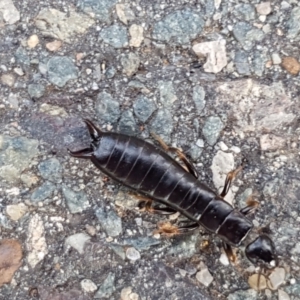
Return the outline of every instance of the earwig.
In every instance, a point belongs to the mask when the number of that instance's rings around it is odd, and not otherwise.
[[[163,150],[150,143],[136,137],[110,132],[103,132],[99,129],[89,120],[84,120],[90,133],[91,141],[90,147],[74,152],[69,150],[70,155],[74,157],[88,159],[105,174],[120,183],[134,190],[145,197],[167,206],[167,208],[151,207],[151,201],[147,202],[148,209],[163,214],[179,212],[194,222],[190,225],[176,228],[177,233],[193,230],[201,226],[208,231],[217,235],[223,242],[225,251],[230,260],[234,261],[233,247],[239,247],[253,229],[253,224],[246,216],[257,206],[257,202],[253,201],[240,210],[235,209],[222,198],[227,194],[232,180],[240,169],[230,172],[227,176],[223,191],[219,195],[198,180],[198,173],[182,152],[175,148],[166,146],[163,141],[159,140]],[[275,267],[277,260],[274,243],[267,234],[261,234],[246,246],[245,255],[253,264],[269,268]],[[164,151],[168,150],[176,153],[185,165],[186,169]]]

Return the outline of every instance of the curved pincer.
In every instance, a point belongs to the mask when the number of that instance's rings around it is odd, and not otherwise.
[[[87,126],[88,130],[90,134],[90,136],[94,142],[100,138],[102,133],[100,129],[95,126],[90,120],[86,119],[83,120]]]
[[[91,148],[87,148],[80,150],[76,151],[72,151],[69,149],[67,149],[69,154],[73,157],[88,159],[90,159],[93,154],[94,150]]]

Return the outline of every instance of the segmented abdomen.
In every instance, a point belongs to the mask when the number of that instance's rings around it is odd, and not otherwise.
[[[163,151],[157,148],[153,145],[137,138],[113,133],[103,133],[98,146],[95,150],[92,159],[93,163],[105,173],[111,177],[125,185],[138,191],[139,192],[171,207],[188,217],[188,218],[197,222],[208,230],[215,233],[219,234],[222,239],[231,244],[238,245],[244,238],[252,227],[252,224],[245,217],[206,186],[202,184],[192,175],[186,171],[174,160]]]

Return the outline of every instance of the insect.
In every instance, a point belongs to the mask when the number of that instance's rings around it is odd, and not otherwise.
[[[182,232],[192,230],[202,226],[208,231],[217,235],[221,238],[226,254],[231,261],[236,260],[231,247],[239,247],[253,229],[252,222],[245,217],[256,208],[257,202],[253,201],[240,210],[235,209],[222,198],[227,194],[233,179],[241,167],[227,175],[223,191],[219,195],[198,180],[198,172],[179,149],[167,146],[161,139],[159,141],[163,149],[136,137],[110,132],[103,132],[99,129],[89,120],[85,120],[91,139],[90,147],[77,151],[69,151],[70,155],[78,158],[89,159],[105,174],[124,185],[136,191],[144,196],[167,206],[167,208],[152,206],[152,202],[148,208],[161,214],[167,214],[179,212],[193,222],[189,225],[178,227],[177,232]],[[246,256],[253,264],[268,268],[276,266],[277,260],[274,243],[267,234],[260,234],[246,246],[245,251]],[[164,151],[165,150],[175,152],[185,165],[186,169]]]

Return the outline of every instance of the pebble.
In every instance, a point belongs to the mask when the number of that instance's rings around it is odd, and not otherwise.
[[[204,108],[206,103],[205,96],[205,91],[203,87],[201,86],[195,86],[194,88],[193,86],[193,91],[192,98],[194,102],[196,108],[199,114]]]
[[[96,291],[97,290],[97,286],[96,285],[92,280],[88,279],[83,279],[80,283],[82,290],[87,293],[92,293]]]
[[[78,71],[72,60],[68,57],[64,56],[57,56],[50,58],[47,65],[49,81],[55,85],[59,87],[61,87],[65,86],[68,81],[73,79],[77,79],[78,75]]]
[[[129,42],[129,46],[133,47],[137,47],[138,49],[142,43],[144,39],[143,33],[144,31],[142,26],[136,24],[132,24],[129,28],[129,33],[131,37],[130,41]]]
[[[283,57],[282,60],[281,66],[287,71],[291,74],[294,75],[298,75],[300,71],[300,64],[298,60],[296,58],[292,57]]]
[[[27,253],[27,260],[29,265],[33,268],[41,261],[43,260],[45,256],[48,252],[48,250],[45,237],[45,230],[43,222],[41,217],[37,214],[33,215],[35,216],[32,216],[29,222],[27,233],[26,247]]]
[[[83,191],[76,192],[71,189],[65,185],[63,185],[62,188],[62,192],[65,198],[66,203],[69,210],[73,214],[82,212],[90,206],[86,193]]]
[[[289,17],[286,23],[287,35],[288,38],[292,39],[297,38],[297,37],[300,32],[300,7],[298,6],[292,9],[291,13],[289,13]]]
[[[253,5],[251,4],[241,3],[243,4],[239,4],[234,7],[233,14],[238,19],[247,21],[254,20],[256,16],[255,9]]]
[[[111,272],[110,272],[106,278],[103,282],[98,290],[94,296],[94,299],[97,299],[110,298],[110,297],[116,289],[115,286],[115,274]]]
[[[138,251],[133,247],[130,247],[126,249],[126,256],[129,260],[134,261],[135,261],[141,258],[140,252]]]
[[[217,141],[219,137],[221,131],[223,130],[224,126],[224,125],[221,119],[217,116],[209,116],[205,121],[205,123],[202,130],[202,133],[206,140],[209,145],[213,146]]]
[[[227,300],[246,300],[244,299],[251,300],[257,300],[258,295],[256,291],[252,289],[248,289],[250,290],[240,290],[228,295]]]
[[[288,294],[284,291],[282,290],[278,290],[278,300],[290,300],[290,298]]]
[[[122,245],[127,246],[129,245],[134,247],[136,249],[141,251],[142,250],[147,250],[152,246],[158,245],[162,242],[152,237],[136,237],[134,238],[128,238],[123,240]]]
[[[120,25],[114,25],[107,27],[103,28],[99,35],[102,40],[106,43],[110,45],[115,48],[122,48],[127,46],[128,44],[128,40],[127,31],[125,27]]]
[[[23,68],[17,67],[12,70],[14,70],[14,74],[15,73],[19,76],[23,76],[25,74],[23,70],[21,69]]]
[[[118,127],[118,131],[121,133],[129,135],[133,135],[138,131],[138,127],[135,121],[133,114],[130,110],[127,110],[123,112],[119,121]]]
[[[260,136],[260,144],[261,150],[266,151],[275,151],[280,149],[284,149],[286,146],[286,139],[282,137],[274,135],[275,134],[264,134]]]
[[[126,287],[121,290],[121,300],[138,300],[139,298],[138,294],[132,292],[132,287]]]
[[[18,240],[12,239],[2,239],[0,242],[0,267],[1,271],[0,282],[0,287],[4,286],[3,285],[11,282],[13,278],[15,272],[19,269],[22,264],[22,246]]]
[[[196,235],[189,235],[191,236],[187,236],[171,247],[168,251],[168,255],[174,256],[182,259],[183,258],[189,258],[196,254],[198,250],[198,239]]]
[[[37,183],[39,179],[37,176],[30,174],[22,173],[20,177],[21,181],[28,187],[30,188],[31,187],[37,184]]]
[[[62,179],[62,167],[58,159],[54,158],[50,158],[50,159],[43,161],[40,164],[39,162],[38,168],[40,172],[42,177],[46,180],[48,180],[55,183],[60,183]]]
[[[84,252],[84,249],[85,243],[91,239],[91,237],[84,233],[79,233],[72,235],[66,238],[66,239],[65,243],[75,249],[81,254],[85,253]]]
[[[262,31],[257,28],[254,27],[248,23],[244,22],[238,22],[234,25],[233,30],[233,34],[236,39],[242,46],[244,50],[248,51],[252,49],[255,44],[255,42],[261,42],[264,37],[264,35]]]
[[[0,12],[4,21],[10,25],[15,23],[19,21],[20,19],[20,14],[16,7],[15,6],[12,0],[1,0],[0,5]]]
[[[123,246],[118,245],[110,243],[109,245],[108,245],[110,249],[114,251],[122,260],[125,260],[126,256],[125,253]]]
[[[30,57],[28,55],[26,50],[21,46],[16,50],[15,54],[16,60],[20,65],[21,65],[25,67],[25,68],[30,65]]]
[[[235,53],[234,61],[237,72],[241,75],[249,75],[251,74],[249,62],[248,64],[248,54],[244,51],[240,50]]]
[[[227,255],[224,253],[222,253],[219,259],[219,260],[223,265],[227,266],[231,263],[230,262]]]
[[[110,94],[104,91],[98,94],[95,106],[97,117],[102,121],[108,122],[111,123],[115,123],[118,119],[120,115],[120,107],[119,103],[115,100],[113,98]]]
[[[160,101],[163,106],[167,108],[172,108],[175,102],[178,98],[177,99],[176,93],[174,89],[173,82],[171,81],[159,81],[158,83],[158,87],[160,95]]]
[[[50,116],[59,116],[63,118],[68,116],[68,115],[64,108],[62,107],[57,106],[48,104],[46,103],[44,103],[40,105],[40,109],[39,111]]]
[[[101,207],[98,207],[95,212],[97,218],[102,228],[106,233],[108,236],[113,237],[120,235],[122,232],[122,222],[120,217],[112,210],[107,210]]]
[[[38,203],[49,198],[51,198],[52,195],[56,189],[56,185],[48,181],[47,181],[42,184],[42,185],[35,189],[30,198],[32,203],[33,204],[37,205]],[[51,199],[49,199],[50,201],[51,203]]]
[[[256,10],[258,14],[263,15],[268,15],[272,12],[271,3],[272,2],[262,2],[256,5]]]
[[[203,65],[205,73],[206,72],[215,73],[219,73],[227,64],[226,44],[226,40],[222,39],[219,39],[221,40],[199,43],[194,45],[192,49],[196,54],[197,56],[201,57],[205,56],[207,59],[206,63]]]
[[[31,98],[36,99],[37,99],[41,98],[44,94],[45,93],[45,89],[44,85],[37,83],[38,84],[33,83],[28,85],[28,92]]]
[[[128,52],[130,53],[123,54],[120,61],[123,68],[123,73],[124,73],[129,77],[133,75],[137,72],[138,69],[140,64],[140,60],[138,55],[132,52]]]
[[[128,4],[116,4],[116,11],[118,18],[119,16],[120,21],[126,25],[128,24],[128,21],[133,21],[135,19],[135,15],[133,11],[130,8]]]
[[[16,221],[17,221],[23,217],[28,210],[27,206],[23,203],[17,203],[19,204],[7,205],[6,208],[6,212],[8,216],[9,216],[11,220]]]
[[[212,276],[207,268],[205,268],[196,273],[196,279],[201,283],[207,287],[213,282],[213,276]]]
[[[272,53],[271,57],[272,55],[272,61],[274,65],[282,64],[281,63],[282,61],[280,55],[277,53]]]
[[[33,35],[31,35],[27,41],[27,44],[30,49],[34,48],[38,45],[39,41],[39,39],[37,35],[35,34]]]
[[[202,31],[204,26],[204,21],[201,15],[198,11],[194,11],[187,8],[182,10],[171,13],[159,21],[154,25],[153,32],[152,34],[153,38],[158,40],[173,44],[185,44],[189,43],[192,39],[196,38]]]
[[[265,65],[268,59],[265,52],[258,51],[256,50],[253,55],[252,67],[254,74],[258,76],[262,76],[264,71]]]
[[[265,276],[261,274],[252,274],[248,279],[249,286],[255,290],[258,291],[266,289],[267,285],[267,282]],[[258,280],[259,277],[259,282]]]
[[[136,116],[141,122],[145,123],[150,117],[156,109],[156,106],[154,102],[145,96],[141,95],[139,95],[136,99],[133,105],[133,109]]]
[[[195,161],[199,159],[203,151],[203,149],[198,146],[199,145],[193,143],[188,151],[189,154],[193,161]]]
[[[172,116],[169,110],[160,109],[150,122],[150,130],[163,139],[166,143],[170,143],[171,139],[170,135],[173,129],[173,121]]]
[[[41,34],[46,37],[50,37],[64,41],[68,43],[72,43],[72,38],[78,34],[82,34],[91,26],[96,22],[88,16],[84,14],[79,14],[72,10],[71,10],[66,13],[52,8],[47,10],[46,8],[41,10],[35,19],[35,26],[39,29]]]
[[[15,81],[15,77],[14,75],[10,73],[5,73],[7,74],[3,74],[1,77],[1,83],[10,87],[12,87],[14,85]]]
[[[268,278],[269,278],[268,284],[269,288],[273,290],[277,290],[279,287],[279,286],[283,284],[285,280],[285,277],[286,273],[284,268],[282,268],[276,267],[269,276]]]
[[[113,66],[109,67],[108,67],[105,72],[105,74],[108,79],[112,79],[115,75],[117,71]]]
[[[79,8],[89,15],[93,16],[99,20],[100,22],[104,22],[109,23],[111,20],[111,16],[114,6],[117,2],[117,0],[79,0],[78,3]]]
[[[60,40],[54,40],[54,41],[46,43],[46,45],[45,45],[48,50],[52,52],[56,52],[60,47],[61,49],[62,43]]]

